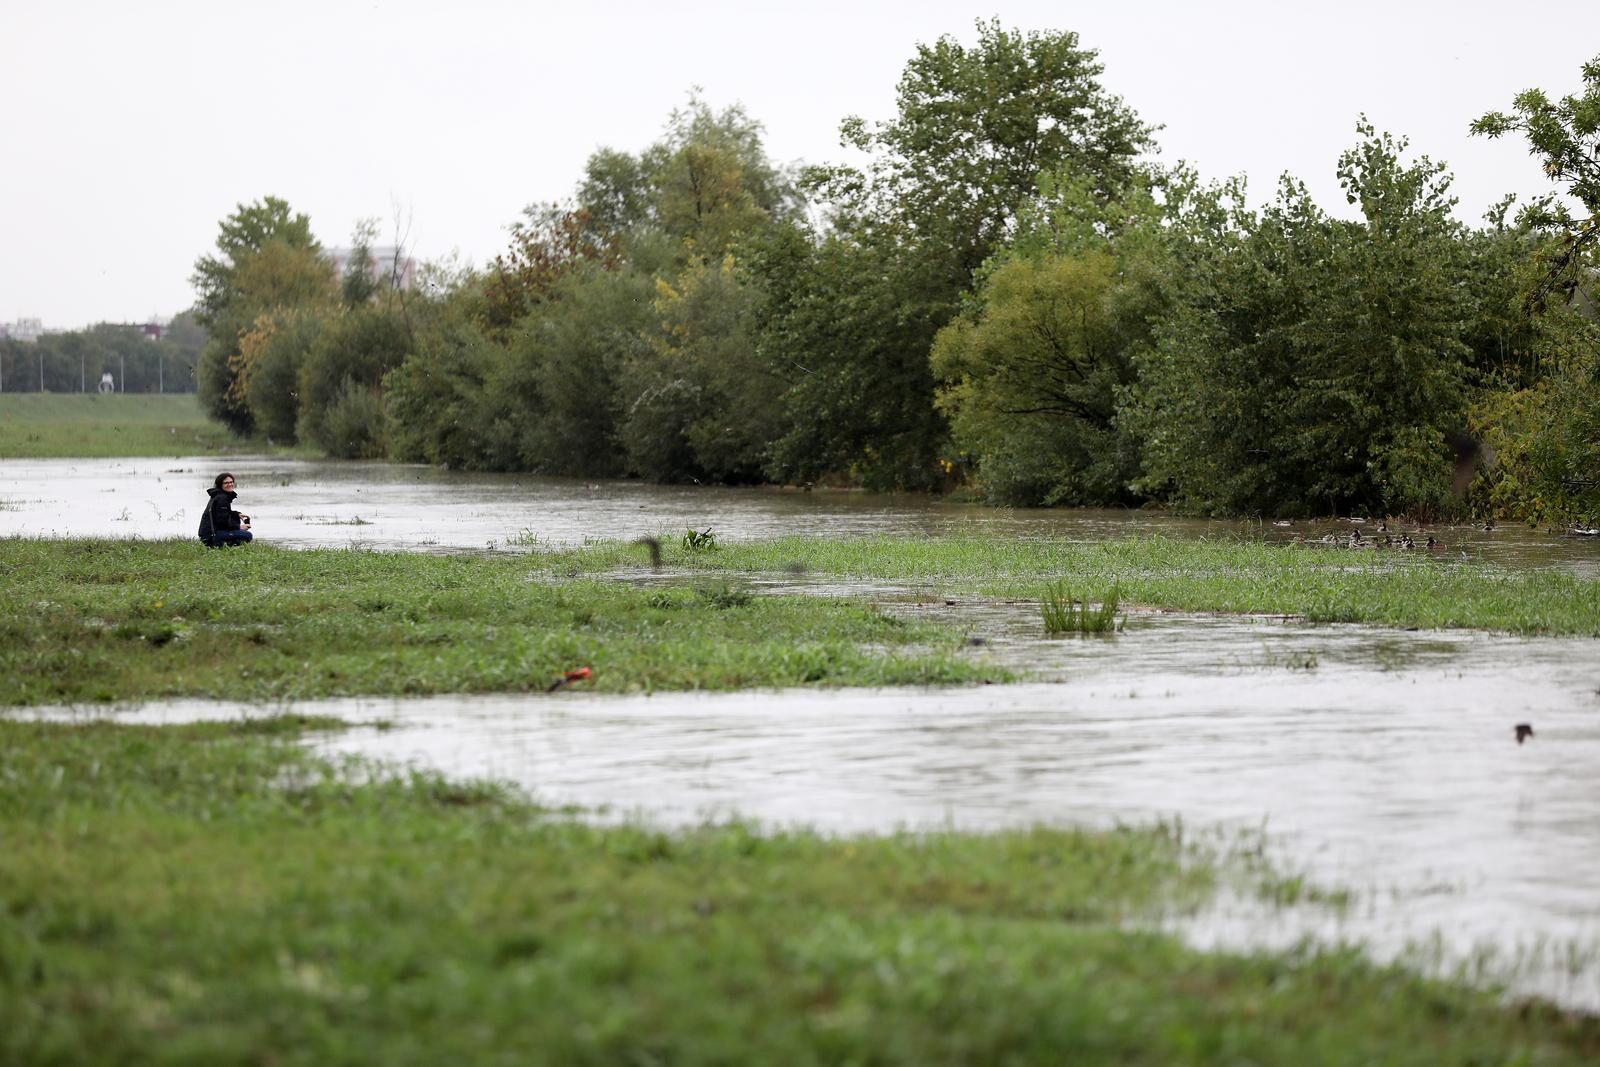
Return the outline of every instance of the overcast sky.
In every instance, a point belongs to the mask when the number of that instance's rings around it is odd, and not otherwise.
[[[896,80],[916,45],[949,34],[972,43],[975,19],[998,16],[1008,28],[1073,30],[1102,56],[1104,86],[1160,125],[1161,160],[1188,160],[1210,179],[1245,173],[1255,202],[1269,197],[1284,170],[1307,181],[1324,208],[1344,210],[1333,171],[1361,113],[1453,170],[1463,218],[1474,220],[1500,195],[1549,190],[1522,143],[1468,138],[1468,122],[1532,86],[1558,95],[1578,90],[1580,64],[1600,53],[1600,1],[1548,0],[1537,5],[1476,2],[1213,3],[1148,0],[1144,3],[996,2],[633,3],[351,2],[265,3],[0,0],[0,321],[35,316],[52,328],[170,316],[192,304],[191,265],[214,244],[218,222],[240,203],[275,194],[309,216],[324,245],[345,244],[356,221],[378,216],[386,240],[402,213],[416,256],[484,262],[504,246],[507,226],[527,204],[570,196],[590,152],[603,145],[636,152],[650,143],[693,85],[717,108],[739,101],[766,129],[768,154],[782,162],[843,160],[836,129],[844,115],[891,118]]]

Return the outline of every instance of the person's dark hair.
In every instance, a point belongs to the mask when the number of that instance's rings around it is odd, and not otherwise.
[[[225,480],[235,478],[230,472],[224,472],[216,476],[214,484],[217,489],[221,489]]]

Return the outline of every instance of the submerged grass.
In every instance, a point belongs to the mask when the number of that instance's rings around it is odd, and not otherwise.
[[[542,692],[553,679],[580,665],[594,670],[583,686],[609,691],[767,686],[944,684],[1010,677],[958,656],[964,633],[946,625],[890,617],[863,603],[830,598],[758,597],[726,580],[664,588],[580,578],[554,582],[531,572],[527,557],[447,557],[338,550],[288,551],[261,545],[218,552],[190,542],[50,541],[0,538],[0,704],[35,704],[187,696],[264,700],[341,695],[497,691]]]
[[[1041,582],[1063,582],[1080,589],[1119,585],[1124,604],[1189,611],[1297,615],[1316,622],[1358,622],[1430,629],[1469,628],[1529,633],[1600,636],[1600,582],[1549,571],[1504,572],[1484,564],[1433,558],[1424,553],[1365,553],[1238,541],[1197,541],[1155,537],[1094,543],[973,537],[933,540],[878,537],[844,540],[793,537],[754,543],[725,543],[717,553],[686,553],[665,545],[663,564],[674,569],[781,574],[800,572],[849,580],[889,581],[934,591],[1035,600]],[[542,554],[542,566],[565,573],[597,573],[639,563],[639,549],[623,543]]]
[[[1046,634],[1085,633],[1114,633],[1119,628],[1116,613],[1120,597],[1120,588],[1116,585],[1103,597],[1099,607],[1091,611],[1087,602],[1080,603],[1074,599],[1070,590],[1064,582],[1055,582],[1046,587],[1040,601],[1041,612]]]
[[[0,1062],[24,1064],[629,1063],[1393,1063],[1592,1063],[1600,1051],[1600,1023],[1535,1003],[1508,1010],[1489,994],[1372,964],[1350,951],[1238,955],[1192,951],[1170,937],[1127,929],[1128,920],[1199,904],[1217,879],[1167,828],[834,838],[729,825],[668,834],[637,826],[601,828],[549,815],[499,788],[418,777],[344,776],[285,741],[293,731],[244,736],[212,726],[150,728],[0,723]]]
[[[285,451],[260,441],[234,437],[226,428],[206,417],[194,394],[32,394],[0,393],[0,458],[92,458],[208,455],[245,451]]]

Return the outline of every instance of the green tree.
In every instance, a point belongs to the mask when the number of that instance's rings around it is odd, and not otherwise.
[[[386,429],[381,398],[385,374],[402,364],[411,350],[411,334],[400,316],[383,308],[367,307],[346,312],[323,324],[299,369],[299,405],[296,430],[299,439],[312,442],[332,455],[348,458],[371,458],[384,454]]]
[[[273,284],[272,272],[257,271],[254,262],[268,246],[280,245],[287,249],[321,251],[311,232],[309,216],[292,212],[286,201],[268,195],[258,202],[238,205],[237,210],[220,223],[216,254],[203,256],[197,261],[192,281],[197,291],[196,319],[201,326],[213,332],[226,316],[238,319],[240,307],[249,312],[260,310],[263,297],[259,287],[264,282]]]
[[[260,315],[251,328],[240,335],[238,357],[234,379],[256,429],[278,442],[295,443],[300,413],[300,373],[306,354],[314,348],[327,320],[323,312],[311,309],[290,309]]]
[[[625,472],[626,464],[620,429],[628,400],[621,385],[625,366],[645,356],[656,320],[653,310],[654,278],[629,267],[609,271],[591,264],[561,279],[555,299],[541,306],[521,323],[510,344],[510,359],[490,387],[515,405],[514,416],[506,421],[518,469],[565,475],[613,476]]]
[[[1145,443],[1145,489],[1203,510],[1265,514],[1365,511],[1436,511],[1448,504],[1451,469],[1447,438],[1462,427],[1471,308],[1464,276],[1462,229],[1452,218],[1448,174],[1425,157],[1408,166],[1400,159],[1406,145],[1361,122],[1361,143],[1341,156],[1338,172],[1348,200],[1362,211],[1359,223],[1331,219],[1319,209],[1301,184],[1285,177],[1276,202],[1258,218],[1235,207],[1230,228],[1217,236],[1192,270],[1194,283],[1161,330],[1157,346],[1139,359],[1140,400],[1128,416]]]
[[[786,383],[767,471],[777,481],[803,482],[838,474],[875,489],[935,489],[944,481],[939,452],[947,430],[933,403],[933,381],[928,355],[931,339],[950,314],[949,295],[907,260],[915,253],[887,233],[833,234],[819,240],[803,226],[784,226],[771,231],[752,251],[749,266],[764,296],[753,311],[757,354],[771,374]]]
[[[1540,89],[1529,89],[1515,96],[1511,113],[1489,112],[1471,124],[1472,133],[1494,139],[1514,131],[1525,135],[1531,154],[1540,160],[1547,177],[1565,183],[1565,192],[1577,201],[1585,215],[1575,216],[1561,201],[1550,197],[1525,206],[1519,218],[1524,225],[1552,232],[1558,236],[1543,255],[1544,271],[1529,293],[1530,306],[1538,309],[1555,289],[1570,295],[1583,282],[1600,242],[1600,55],[1582,66],[1583,90],[1554,102]]]
[[[831,233],[813,241],[810,253],[766,257],[762,282],[773,300],[761,345],[775,369],[807,368],[790,376],[789,426],[774,450],[774,474],[800,477],[824,469],[856,472],[876,485],[927,488],[940,484],[947,428],[934,403],[934,380],[927,363],[936,332],[956,314],[979,269],[1013,231],[1019,209],[1036,196],[1041,174],[1065,175],[1107,198],[1125,189],[1138,155],[1151,147],[1151,129],[1100,86],[1101,64],[1073,33],[1009,31],[996,22],[979,23],[977,44],[969,47],[949,37],[918,48],[899,82],[896,118],[873,126],[853,117],[843,123],[844,140],[872,157],[866,168],[821,168],[810,171],[806,184],[830,205]]]
[[[338,299],[333,273],[311,233],[308,216],[292,213],[286,202],[270,196],[250,205],[243,204],[220,224],[215,254],[199,258],[192,280],[197,292],[196,319],[211,334],[196,370],[201,400],[211,414],[241,433],[252,428],[252,417],[235,377],[239,366],[239,339],[262,313],[303,306],[329,306]]]
[[[977,23],[978,39],[970,48],[949,35],[917,49],[898,82],[896,118],[873,126],[857,116],[846,120],[841,131],[845,142],[874,157],[865,173],[844,167],[814,171],[811,180],[834,202],[843,206],[846,219],[898,219],[947,273],[947,285],[957,293],[968,286],[972,275],[1002,243],[1018,208],[1034,194],[1040,174],[1059,174],[1087,183],[1102,199],[1119,195],[1134,174],[1135,159],[1154,148],[1153,133],[1121,99],[1106,92],[1098,81],[1104,69],[1095,50],[1082,47],[1077,33],[1009,31],[997,20]]]
[[[467,322],[424,333],[415,351],[385,377],[389,455],[406,462],[424,462],[457,469],[516,469],[520,464],[512,421],[525,416],[524,398],[496,386],[506,378],[501,369],[508,358],[505,347],[494,342],[473,323]]]
[[[343,301],[347,308],[358,308],[370,302],[380,288],[372,247],[377,231],[377,219],[363,219],[358,222],[352,234],[351,253],[346,263],[340,284]]]
[[[1117,420],[1122,400],[1135,378],[1135,356],[1151,343],[1152,332],[1168,306],[1177,257],[1171,252],[1172,235],[1183,223],[1192,176],[1180,172],[1167,181],[1167,209],[1142,187],[1108,204],[1084,182],[1045,180],[1040,201],[1022,213],[1011,249],[991,260],[966,311],[937,335],[932,367],[940,385],[938,405],[949,417],[956,447],[976,465],[982,490],[995,502],[1026,505],[1132,503],[1130,486],[1138,474],[1138,448]]]
[[[695,258],[673,280],[658,279],[653,307],[659,324],[649,343],[624,365],[621,383],[625,403],[622,436],[631,472],[655,481],[751,482],[761,479],[783,384],[755,355],[749,324],[754,293],[730,253],[715,264]]]

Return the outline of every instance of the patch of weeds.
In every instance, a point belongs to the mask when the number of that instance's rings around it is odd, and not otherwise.
[[[717,587],[703,587],[697,590],[697,595],[710,606],[720,609],[734,608],[746,606],[753,600],[753,595],[750,591],[725,584]]]
[[[702,531],[696,531],[691,528],[687,530],[682,540],[682,547],[688,551],[701,551],[714,550],[718,548],[717,539],[713,529],[709,527]]]
[[[648,606],[658,609],[669,610],[683,607],[685,602],[671,590],[654,590],[647,594],[645,599]]]
[[[1098,608],[1091,610],[1088,603],[1075,601],[1066,583],[1057,581],[1045,588],[1040,603],[1046,634],[1075,633],[1116,633],[1124,627],[1125,620],[1117,618],[1116,614],[1120,598],[1120,586],[1115,584],[1103,598]]]
[[[530,527],[525,527],[519,531],[505,537],[505,544],[509,546],[527,547],[531,548],[540,546],[540,535]]]
[[[1348,908],[1354,900],[1353,892],[1343,887],[1326,888],[1316,884],[1303,874],[1282,874],[1268,871],[1260,877],[1256,889],[1259,898],[1277,907],[1289,907],[1302,904],[1319,906],[1340,910]]]
[[[1298,651],[1290,654],[1285,661],[1285,666],[1290,670],[1314,671],[1318,668],[1319,662],[1315,653],[1307,651]]]
[[[481,780],[454,781],[441,776],[418,774],[412,777],[410,782],[412,790],[434,804],[444,807],[477,807],[509,804],[513,799],[512,791],[502,784]]]
[[[111,631],[112,635],[121,639],[144,641],[155,647],[162,647],[180,638],[183,634],[182,627],[170,622],[138,622],[131,621],[118,624]]]

